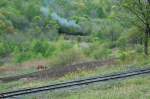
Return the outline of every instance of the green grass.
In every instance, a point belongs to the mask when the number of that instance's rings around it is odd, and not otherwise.
[[[81,71],[71,73],[67,74],[63,77],[56,79],[51,79],[39,80],[41,79],[37,80],[19,80],[14,82],[4,83],[0,83],[0,92],[2,92],[14,90],[25,88],[42,86],[46,85],[53,84],[61,82],[64,82],[72,80],[76,80],[85,78],[90,77],[97,76],[102,75],[100,76],[104,75],[113,74],[113,73],[122,72],[133,69],[138,68],[150,67],[148,65],[144,66],[134,65],[121,65],[123,66],[117,65],[119,66],[115,65],[117,66],[104,66],[100,67],[95,70]]]
[[[35,96],[34,95],[22,97],[22,99],[149,99],[150,97],[150,77],[149,75],[145,75],[143,76],[138,76],[130,78],[129,78],[122,80],[113,81],[100,83],[95,85],[94,84],[88,85],[90,86],[83,87],[76,89],[60,91],[54,91],[41,94],[39,94]]]
[[[109,83],[100,84],[100,87],[89,87],[85,90],[78,90],[78,91],[74,93],[66,92],[59,93],[45,94],[41,96],[46,98],[48,97],[48,99],[112,99],[111,96],[114,99],[150,99],[148,98],[147,98],[147,94],[145,95],[145,90],[147,93],[147,90],[150,92],[149,88],[150,84],[150,77],[148,76],[144,77],[144,75],[142,79],[142,77],[138,77],[134,79],[126,80],[128,81],[118,82],[120,83],[116,82],[114,84],[114,81]],[[34,80],[20,80],[12,82],[6,83],[1,83],[0,81],[0,93],[9,91],[21,89],[28,88],[43,86],[51,84],[53,84],[61,82],[66,82],[66,81],[82,79],[90,77],[97,76],[101,75],[101,76],[115,73],[120,72],[124,72],[130,70],[138,69],[146,67],[150,67],[150,65],[149,60],[145,60],[141,59],[141,61],[137,61],[131,62],[131,59],[127,66],[122,64],[128,64],[126,63],[118,62],[117,65],[106,66],[102,66],[94,70],[82,71],[74,72],[67,74],[64,76],[60,78],[56,79],[50,79],[40,80],[42,79]],[[39,97],[29,97],[26,99],[44,99]],[[144,90],[144,92],[140,92],[142,91],[140,90]],[[124,98],[124,96],[127,96],[127,98]],[[132,88],[132,92],[129,91],[131,91]],[[101,98],[98,97],[101,96]],[[136,98],[139,97],[141,98]],[[132,94],[133,92],[133,96]]]

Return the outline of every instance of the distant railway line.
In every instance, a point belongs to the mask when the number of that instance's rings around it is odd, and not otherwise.
[[[109,75],[103,76],[99,76],[90,78],[84,79],[73,81],[61,83],[50,85],[41,87],[33,88],[26,89],[15,91],[8,92],[2,93],[0,93],[0,99],[8,98],[16,96],[31,94],[36,93],[47,91],[50,91],[58,89],[66,88],[76,86],[87,85],[92,83],[106,81],[118,79],[125,78],[138,75],[146,74],[150,74],[150,68],[143,68],[145,69],[141,69],[130,71],[119,73]]]
[[[0,78],[0,81],[5,82],[9,82],[19,80],[25,78],[37,78],[44,79],[45,77],[52,78],[56,78],[61,77],[68,73],[73,72],[75,72],[79,70],[91,70],[96,68],[99,67],[106,65],[109,66],[107,65],[111,65],[115,64],[115,61],[117,60],[113,59],[107,59],[109,60],[99,61],[93,61],[80,63],[66,66],[59,66],[59,68],[56,66],[49,69],[44,70],[31,73],[27,74],[23,74],[15,76],[6,77]]]

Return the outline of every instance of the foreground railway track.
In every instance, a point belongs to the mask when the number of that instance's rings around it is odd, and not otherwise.
[[[131,71],[130,71],[119,73],[109,75],[96,77],[90,78],[79,80],[67,82],[55,84],[41,87],[33,88],[25,89],[16,91],[1,93],[0,95],[0,99],[8,98],[16,96],[31,94],[45,91],[50,91],[58,89],[66,88],[76,86],[87,85],[92,83],[106,81],[118,79],[125,78],[138,75],[146,74],[150,74],[150,68],[146,68],[144,69],[137,70]]]

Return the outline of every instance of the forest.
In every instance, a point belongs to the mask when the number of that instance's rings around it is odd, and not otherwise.
[[[58,67],[58,68],[72,64],[74,64],[89,61],[116,59],[117,61],[117,66],[128,65],[127,68],[134,68],[133,64],[141,68],[146,65],[150,64],[150,40],[149,42],[150,34],[150,0],[0,0],[0,78],[7,76],[11,76],[19,74],[29,73],[37,71],[38,66],[44,66],[44,70],[47,68]],[[63,98],[66,99],[75,99],[73,98]],[[5,88],[1,89],[5,91]],[[118,97],[113,99],[119,99]],[[113,67],[114,71],[116,69]]]
[[[98,59],[112,57],[114,57],[110,55],[113,54],[112,50],[115,49],[120,52],[116,53],[122,55],[118,57],[124,58],[129,55],[133,54],[148,55],[148,43],[150,27],[149,24],[150,20],[149,7],[149,1],[143,0],[140,2],[136,1],[122,0],[91,0],[93,1],[85,0],[71,0],[73,1],[65,0],[31,0],[33,1],[25,0],[12,0],[14,1],[6,0],[1,0],[0,5],[0,53],[1,59],[3,60],[4,57],[9,57],[14,62],[21,62],[26,61],[31,59],[42,58],[46,58],[56,56],[66,50],[77,50],[81,49],[82,53],[87,57]],[[77,40],[69,40],[72,42],[69,42],[65,39],[73,39],[73,38]],[[76,46],[79,48],[74,49],[74,46]],[[89,47],[84,49],[84,46]],[[1,64],[5,62],[1,61]]]

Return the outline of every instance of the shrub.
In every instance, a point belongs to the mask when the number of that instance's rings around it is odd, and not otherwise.
[[[111,54],[111,50],[104,48],[97,48],[99,49],[95,49],[91,54],[92,57],[96,59],[103,59],[108,58],[109,54]]]
[[[104,59],[108,57],[111,53],[111,49],[110,51],[111,46],[111,42],[107,41],[109,42],[100,41],[96,41],[91,44],[89,49],[85,50],[86,55],[87,55],[95,59]]]
[[[138,45],[135,46],[136,50],[136,52],[141,53],[143,52],[143,46],[138,44]]]
[[[127,46],[127,42],[128,44],[127,38],[122,36],[122,37],[119,38],[116,43],[118,44],[116,45],[122,49],[125,49]]]
[[[140,58],[138,57],[142,57],[143,55],[138,53],[134,50],[130,50],[132,49],[128,50],[130,49],[124,51],[122,50],[118,51],[116,54],[116,58],[119,58],[121,62],[126,63],[132,63],[133,64],[134,62],[138,62],[136,61]],[[141,61],[140,59],[139,61]]]
[[[73,44],[70,42],[65,41],[63,37],[60,37],[58,41],[52,44],[56,44],[54,45],[55,47],[54,55],[56,56],[66,50],[73,48]]]
[[[62,53],[58,55],[55,60],[57,66],[58,65],[64,65],[62,66],[66,65],[71,64],[82,61],[86,58],[82,52],[80,51],[82,50],[76,49],[72,49],[74,48],[67,50],[66,50],[62,52],[60,52]]]
[[[50,44],[46,47],[48,47],[44,54],[44,57],[49,57],[53,56],[54,53],[56,49],[55,45],[52,43],[48,43]]]
[[[52,55],[52,54],[55,50],[55,46],[51,43],[50,43],[47,41],[42,41],[34,40],[31,45],[31,51],[35,54],[39,54],[39,52],[42,56],[47,57],[51,55]]]
[[[120,60],[125,61],[125,59],[128,57],[128,53],[124,51],[120,51],[119,55],[119,59],[122,59]]]
[[[15,55],[15,62],[20,63],[24,61],[30,60],[32,57],[30,53],[17,53],[17,55]]]
[[[8,45],[2,42],[0,42],[0,56],[4,56],[4,55],[9,53],[9,49]]]

